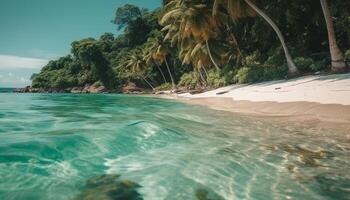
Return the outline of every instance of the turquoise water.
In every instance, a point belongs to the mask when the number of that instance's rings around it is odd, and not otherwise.
[[[350,144],[343,134],[330,130],[285,123],[277,124],[266,120],[210,110],[203,107],[186,105],[172,101],[153,98],[118,95],[25,94],[0,94],[0,199],[8,200],[73,199],[146,199],[186,200],[197,199],[205,200],[230,199],[350,199]]]
[[[15,91],[15,88],[0,88],[0,93],[11,93]]]

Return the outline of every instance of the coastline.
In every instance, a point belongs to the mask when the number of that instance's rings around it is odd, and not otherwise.
[[[186,103],[205,106],[215,110],[225,111],[262,118],[268,120],[272,120],[280,122],[286,122],[301,123],[305,125],[310,125],[322,128],[333,128],[347,132],[348,132],[350,138],[350,106],[334,104],[323,104],[308,102],[293,102],[289,103],[267,102],[236,101],[235,101],[230,98],[207,98],[187,99],[179,98],[180,101]]]
[[[188,93],[182,94],[169,94],[161,95],[161,97],[175,99],[185,103],[206,106],[212,109],[237,113],[258,117],[269,120],[275,120],[281,122],[288,122],[299,123],[305,125],[310,125],[321,128],[330,128],[340,130],[346,132],[349,139],[350,137],[350,73],[346,74],[321,76],[313,76],[301,77],[296,79],[276,81],[247,85],[234,85],[225,87],[199,94],[192,95]]]
[[[206,106],[212,109],[248,115],[281,122],[292,122],[324,128],[335,128],[349,133],[348,136],[350,139],[350,73],[345,74],[325,75],[324,76],[318,75],[300,77],[295,79],[264,82],[255,84],[236,85],[232,85],[197,94],[184,93],[180,94],[170,93],[170,91],[163,91],[158,94],[153,94],[145,92],[133,85],[128,85],[121,89],[118,93],[157,97],[174,99],[186,103]],[[67,93],[115,93],[116,91],[109,91],[102,87],[88,86],[84,88],[72,88]],[[54,90],[48,92],[57,93],[62,93]],[[48,91],[28,91],[30,92],[46,92]]]

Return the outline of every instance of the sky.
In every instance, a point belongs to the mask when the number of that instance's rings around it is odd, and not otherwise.
[[[116,8],[125,4],[132,4],[153,10],[161,5],[160,0],[0,0],[0,87],[22,87],[31,84],[30,77],[33,73],[39,72],[42,67],[50,60],[55,59],[70,53],[70,45],[72,41],[78,40],[88,37],[98,37],[106,32],[110,32],[118,34],[116,25],[112,24],[111,21],[114,17]]]

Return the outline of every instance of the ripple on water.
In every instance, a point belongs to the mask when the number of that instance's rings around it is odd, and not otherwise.
[[[306,127],[295,124],[279,124],[223,112],[211,111],[199,106],[190,106],[166,100],[118,95],[43,95],[39,94],[7,95],[1,94],[0,111],[0,199],[12,200],[69,199],[121,199],[126,198],[152,200],[162,199],[171,200],[186,199],[190,200],[249,199],[350,199],[350,162],[349,158],[350,148],[349,141],[326,129],[322,130],[312,127]]]

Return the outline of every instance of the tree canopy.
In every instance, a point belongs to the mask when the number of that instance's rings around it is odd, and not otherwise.
[[[129,82],[133,82],[142,87],[149,88],[153,85],[161,88],[168,87],[217,87],[227,84],[264,81],[283,78],[288,74],[288,69],[281,44],[274,31],[264,19],[258,16],[244,0],[173,0],[164,2],[164,7],[151,11],[128,4],[116,9],[115,17],[112,21],[116,26],[116,30],[123,30],[122,34],[116,36],[112,33],[105,33],[98,38],[87,38],[72,42],[71,49],[71,54],[52,61],[42,68],[41,72],[32,76],[32,86],[46,88],[56,87],[61,88],[90,85],[98,82],[108,88],[117,88]],[[284,37],[294,62],[301,73],[310,73],[322,70],[330,70],[330,51],[328,46],[327,27],[319,0],[287,0],[283,1],[269,0],[256,1],[256,6],[272,19]],[[330,5],[330,11],[333,16],[335,37],[341,50],[348,60],[350,57],[350,23],[349,19],[350,7],[350,1],[332,1]]]

